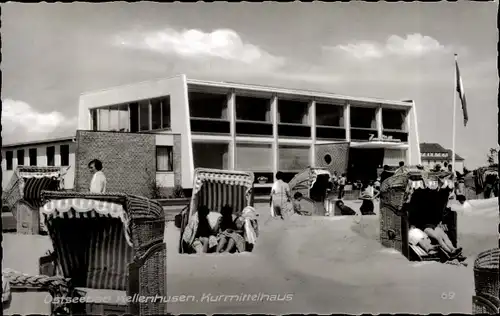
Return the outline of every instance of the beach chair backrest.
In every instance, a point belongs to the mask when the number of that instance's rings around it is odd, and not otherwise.
[[[253,205],[253,187],[254,177],[253,172],[233,171],[199,168],[195,170],[194,178],[193,191],[190,206],[190,215],[195,214],[202,205],[207,206],[211,211],[220,212],[223,206],[228,205],[233,208],[233,212],[237,213],[241,212],[243,208],[249,205]]]

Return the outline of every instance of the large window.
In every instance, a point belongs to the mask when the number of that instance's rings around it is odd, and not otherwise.
[[[316,103],[316,125],[319,126],[340,127],[344,127],[344,110],[343,106],[336,105],[332,104],[320,103]]]
[[[149,102],[147,101],[143,101],[139,102],[139,125],[140,131],[146,131],[150,130],[150,122],[151,118],[150,117],[149,106]]]
[[[308,115],[309,107],[309,102],[290,100],[282,99],[278,99],[278,103],[279,123],[299,124],[304,125],[309,125]]]
[[[236,154],[235,169],[237,170],[257,172],[272,172],[273,168],[273,153],[271,144],[260,144],[240,143],[236,143]]]
[[[61,162],[61,166],[69,166],[69,145],[60,145],[60,152]]]
[[[194,168],[202,168],[225,169],[229,169],[228,143],[212,143],[192,142],[193,154]]]
[[[109,122],[109,109],[107,108],[102,108],[97,110],[98,116],[98,130],[103,131],[107,131],[110,129]]]
[[[350,113],[350,122],[352,128],[360,128],[377,129],[375,116],[376,110],[375,108],[352,107],[351,106]]]
[[[404,110],[386,109],[382,109],[382,119],[383,129],[401,130],[405,130],[405,120],[406,114]]]
[[[30,148],[29,151],[29,162],[30,166],[37,166],[37,149],[35,148]]]
[[[164,172],[169,172],[173,171],[173,147],[171,146],[157,146],[156,149],[156,167],[157,171]]]
[[[310,153],[310,146],[285,145],[279,145],[279,170],[283,172],[298,172],[306,168],[310,165],[309,161]]]
[[[92,109],[91,111],[90,109],[91,117],[91,127],[93,131],[98,131],[98,110],[94,109]]]
[[[226,120],[228,119],[227,110],[227,94],[221,94],[201,92],[191,91],[188,94],[190,114],[191,118],[200,118],[219,119]]]
[[[236,119],[245,121],[266,122],[271,122],[271,102],[270,98],[260,98],[245,96],[235,95],[235,103]]]
[[[53,146],[48,146],[46,149],[47,162],[47,166],[55,166],[55,147]]]
[[[13,168],[13,151],[7,151],[6,154],[6,169],[8,170],[12,170]]]
[[[129,105],[130,119],[130,132],[132,132],[134,133],[139,131],[139,104],[135,102]]]
[[[18,150],[17,151],[17,165],[19,166],[23,166],[24,164],[24,150],[22,149]]]

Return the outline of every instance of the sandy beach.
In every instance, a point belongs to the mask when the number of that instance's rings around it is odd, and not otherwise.
[[[498,200],[471,201],[472,208],[468,211],[459,213],[459,240],[468,259],[469,267],[460,267],[436,263],[420,263],[407,261],[401,254],[381,246],[378,240],[379,228],[379,216],[335,217],[307,217],[293,216],[284,221],[269,218],[268,208],[264,205],[255,206],[260,214],[261,232],[255,251],[249,254],[227,255],[181,255],[177,253],[179,231],[172,222],[168,223],[165,234],[168,250],[167,261],[168,311],[175,314],[184,313],[338,313],[356,314],[363,313],[471,313],[474,287],[472,264],[475,256],[482,251],[497,247]],[[11,268],[27,273],[33,274],[38,272],[38,258],[51,248],[50,242],[46,236],[24,236],[4,233],[4,246],[3,268]],[[23,299],[22,305],[14,302],[9,312],[39,312],[41,308],[46,308],[41,295],[28,302]],[[348,202],[353,209],[358,210],[360,203]],[[183,294],[185,302],[176,302]],[[20,296],[16,295],[13,300],[20,301]]]

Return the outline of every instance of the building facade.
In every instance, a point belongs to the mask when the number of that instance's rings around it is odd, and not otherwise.
[[[446,149],[438,143],[420,143],[421,159],[423,165],[429,168],[434,168],[438,163],[442,168],[445,162],[451,165],[452,161],[452,152],[450,149]],[[465,159],[455,153],[455,170],[463,173],[465,166]]]
[[[176,77],[149,82],[145,82],[83,94],[80,98],[78,129],[90,131],[112,131],[124,133],[155,133],[156,147],[161,143],[163,135],[178,134],[180,138],[180,185],[184,188],[191,188],[194,169],[199,167],[253,171],[257,178],[266,177],[268,183],[258,185],[269,186],[278,170],[292,175],[308,166],[317,166],[335,156],[336,144],[347,144],[349,159],[348,174],[354,174],[365,166],[396,165],[402,160],[409,164],[420,164],[420,153],[415,104],[411,101],[397,101],[350,97],[327,93],[222,82],[213,82],[188,79],[184,74]],[[323,157],[325,146],[334,151]]]
[[[2,186],[5,190],[10,182],[15,171],[18,166],[60,166],[68,168],[64,179],[64,185],[66,189],[73,189],[75,176],[75,155],[76,147],[75,136],[70,137],[60,138],[41,141],[20,143],[7,145],[3,145],[2,150],[2,161],[1,163],[3,175],[2,180]]]

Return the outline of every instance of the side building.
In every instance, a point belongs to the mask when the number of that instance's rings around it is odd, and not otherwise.
[[[64,185],[66,189],[74,189],[75,167],[75,158],[76,144],[74,135],[66,137],[39,141],[8,144],[2,146],[2,160],[1,164],[3,176],[2,177],[2,188],[5,190],[9,184],[15,171],[18,166],[38,166],[42,167],[51,166],[60,166],[68,168],[64,180]]]
[[[328,93],[233,83],[195,80],[182,75],[171,78],[117,87],[83,94],[80,98],[78,126],[79,133],[96,133],[117,135],[108,146],[120,146],[122,154],[114,154],[116,159],[127,159],[127,152],[138,150],[139,139],[130,143],[127,139],[142,135],[155,135],[140,147],[143,154],[143,160],[152,159],[168,161],[169,167],[161,172],[157,165],[155,173],[164,173],[164,185],[170,186],[172,181],[186,189],[192,188],[192,178],[196,167],[253,171],[257,178],[266,177],[268,183],[256,183],[257,187],[269,187],[277,171],[283,171],[289,178],[307,166],[327,167],[331,170],[347,170],[349,178],[376,177],[377,169],[385,165],[396,165],[402,160],[409,164],[420,164],[420,153],[415,102],[351,97]],[[129,164],[130,169],[135,168],[136,178],[148,168],[144,164]],[[78,179],[82,167],[78,166],[76,171]],[[161,147],[172,146],[172,151]],[[168,171],[178,168],[178,172]]]
[[[450,149],[446,149],[438,143],[421,143],[420,146],[421,156],[421,160],[423,165],[429,168],[434,168],[438,163],[442,168],[445,163],[452,164],[452,152]],[[455,153],[455,170],[463,173],[465,166],[465,159]]]

